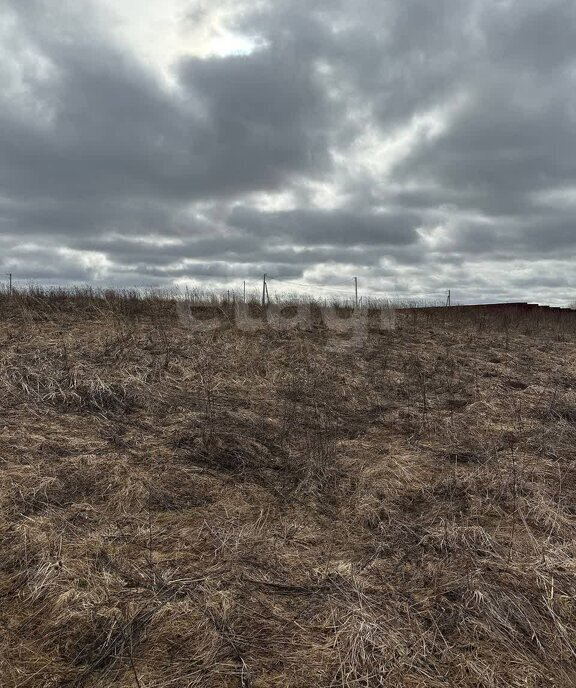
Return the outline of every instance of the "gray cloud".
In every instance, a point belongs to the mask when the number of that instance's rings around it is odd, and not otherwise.
[[[228,218],[231,224],[253,233],[258,233],[262,239],[306,245],[364,246],[401,245],[415,243],[418,238],[415,228],[418,223],[418,218],[407,213],[362,213],[343,210],[301,210],[263,213],[244,207],[235,207]]]
[[[96,2],[51,4],[40,0],[4,0],[0,16],[0,271],[13,271],[25,279],[98,280],[115,284],[168,284],[186,278],[202,284],[220,286],[258,277],[263,271],[288,278],[335,284],[339,275],[359,274],[366,289],[426,292],[450,287],[467,299],[520,298],[561,301],[572,300],[576,228],[572,219],[576,203],[576,8],[570,0],[403,0],[346,2],[322,0],[276,0],[267,4],[246,3],[228,28],[258,38],[253,52],[200,58],[187,55],[174,65],[172,87],[110,29],[110,19]],[[192,7],[188,22],[200,21]]]

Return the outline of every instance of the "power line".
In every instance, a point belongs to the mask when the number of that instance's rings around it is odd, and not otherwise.
[[[335,286],[342,286],[347,287],[354,278],[352,275],[348,280],[334,283]],[[280,277],[276,277],[268,278],[278,281],[283,281],[297,283],[301,283],[300,281],[296,282],[292,280],[286,278]],[[312,286],[321,286],[321,285],[309,283],[306,283],[307,285]]]
[[[349,289],[341,289],[337,286],[332,287],[328,285],[323,285],[307,283],[297,282],[291,280],[287,280],[282,278],[275,278],[267,277],[268,280],[278,282],[289,284],[306,288],[317,289],[327,289],[331,291],[349,292],[352,288],[352,284]]]
[[[435,297],[445,299],[446,297],[446,291],[438,292],[417,293],[411,292],[382,291],[366,289],[362,289],[362,295],[366,297],[371,296],[376,296],[380,295],[389,298],[398,298],[402,297],[411,298]],[[321,285],[298,282],[287,280],[281,280],[282,283],[297,286],[311,290],[321,290],[333,293],[345,294],[352,298],[354,286],[352,284],[350,289],[340,289],[326,285]],[[281,282],[276,278],[270,278],[268,275],[266,278],[267,282]]]
[[[446,292],[415,293],[411,292],[384,291],[368,289],[361,290],[366,298],[373,295],[382,295],[389,298],[407,297],[410,298],[435,297],[442,298],[446,298]],[[274,278],[266,277],[270,281],[280,282],[311,289],[327,290],[331,292],[346,293],[351,296],[353,288],[351,284],[349,289],[342,289],[328,285],[324,285],[298,282],[281,278]]]
[[[364,293],[366,295],[382,295],[388,297],[399,298],[403,297],[410,298],[437,297],[446,299],[446,292],[437,292],[421,293],[386,291],[370,291],[365,290]]]

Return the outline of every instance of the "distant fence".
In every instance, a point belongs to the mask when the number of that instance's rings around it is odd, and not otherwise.
[[[505,302],[501,303],[476,304],[462,305],[456,305],[448,307],[442,306],[431,306],[427,308],[432,311],[449,311],[454,314],[459,313],[471,313],[475,312],[496,313],[514,313],[518,314],[527,313],[556,313],[561,314],[572,313],[576,313],[576,309],[568,307],[557,307],[524,302]],[[422,309],[415,307],[409,307],[397,309],[406,312],[416,312]]]
[[[423,308],[413,307],[396,309],[398,316],[416,320],[427,319],[451,322],[501,323],[503,325],[512,324],[533,326],[545,328],[551,326],[562,326],[566,325],[573,328],[576,323],[576,309],[569,307],[556,307],[524,302],[503,302],[497,303],[459,305],[450,307],[433,307]]]

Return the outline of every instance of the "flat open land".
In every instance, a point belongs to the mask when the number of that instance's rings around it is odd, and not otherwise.
[[[566,687],[576,686],[576,322],[570,317],[529,317],[398,315],[396,330],[370,332],[361,344],[333,346],[333,336],[322,329],[193,332],[168,303],[2,296],[0,307],[0,681],[2,688],[71,687],[169,688]]]

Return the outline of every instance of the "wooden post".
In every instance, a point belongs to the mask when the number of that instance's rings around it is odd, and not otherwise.
[[[246,282],[244,279],[243,286],[243,302],[246,303]]]
[[[266,304],[267,285],[266,284],[266,272],[263,276],[262,298],[262,307],[264,308]]]
[[[12,280],[12,273],[9,273],[9,293],[11,297],[13,293]]]
[[[358,278],[356,277],[354,277],[355,287],[355,306],[357,309],[358,305]]]
[[[448,292],[446,306],[449,307],[451,306],[451,291],[449,288]]]

